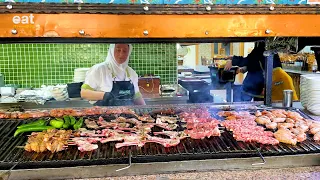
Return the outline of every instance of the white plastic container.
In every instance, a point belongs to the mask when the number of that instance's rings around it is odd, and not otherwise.
[[[1,90],[1,96],[14,96],[15,94],[15,88],[13,87],[1,87],[0,90],[1,88],[0,92]]]

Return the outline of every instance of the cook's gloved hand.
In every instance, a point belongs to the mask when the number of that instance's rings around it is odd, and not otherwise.
[[[115,97],[113,94],[114,93],[109,92],[105,92],[102,100],[98,100],[95,104],[95,105],[100,106],[110,106],[110,104],[112,104]]]
[[[115,97],[114,96],[111,92],[105,92],[104,96],[103,97],[103,101],[107,102]]]

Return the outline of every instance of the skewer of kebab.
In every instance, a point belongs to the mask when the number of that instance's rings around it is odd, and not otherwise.
[[[67,142],[73,132],[70,130],[61,130],[51,129],[53,130],[48,130],[43,132],[32,134],[31,135],[28,139],[27,143],[25,146],[25,150],[31,152],[31,151],[40,152],[49,151],[54,152],[58,152],[63,150],[67,147],[68,143],[69,142]]]

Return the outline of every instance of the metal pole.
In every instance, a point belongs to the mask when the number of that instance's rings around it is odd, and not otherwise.
[[[264,104],[267,106],[271,106],[272,104],[272,81],[273,63],[273,58],[274,54],[272,53],[265,57],[265,72],[264,70],[265,83],[264,100]]]
[[[233,83],[230,82],[226,83],[226,98],[227,102],[231,102],[232,96],[232,84]]]

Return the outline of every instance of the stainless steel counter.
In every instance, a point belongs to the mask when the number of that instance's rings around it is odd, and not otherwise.
[[[179,84],[175,84],[177,85],[164,85],[164,87],[170,87],[174,89],[174,91],[167,93],[161,93],[161,95],[157,94],[146,95],[142,95],[146,103],[146,105],[151,105],[172,104],[186,104],[189,99],[189,92]],[[78,108],[91,107],[94,105],[89,103],[89,101],[79,98],[72,98],[72,99],[65,101],[56,101],[54,100],[48,101],[43,105],[38,104],[30,102],[8,103],[0,103],[0,109],[11,108],[9,107],[20,105],[24,107],[26,109],[35,109],[62,108],[67,108],[65,107]]]
[[[26,109],[40,109],[45,108],[43,109],[54,108],[64,108],[68,107],[77,108],[92,107],[93,105],[89,103],[89,101],[78,98],[77,99],[73,99],[66,101],[59,101],[51,100],[53,101],[48,101],[43,105],[32,103],[27,102],[13,103],[6,103],[0,104],[0,109],[11,108],[9,107],[20,105],[24,107]],[[186,104],[190,97],[186,96],[161,96],[163,97],[153,98],[144,98],[147,105],[170,104]]]
[[[291,69],[282,69],[285,71],[289,73],[293,73],[302,75],[309,74],[316,74],[314,72],[306,71],[297,70]]]

